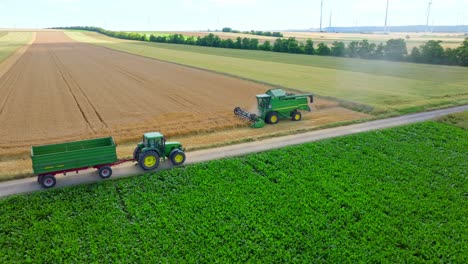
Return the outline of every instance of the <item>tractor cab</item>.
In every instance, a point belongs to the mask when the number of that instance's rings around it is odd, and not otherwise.
[[[163,145],[164,147],[165,140],[164,136],[161,133],[157,132],[148,132],[150,133],[145,133],[143,136],[143,144],[145,148],[161,148]]]

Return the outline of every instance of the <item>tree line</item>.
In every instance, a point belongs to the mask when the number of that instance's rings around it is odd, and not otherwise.
[[[224,48],[254,50],[259,50],[275,52],[313,55],[357,58],[379,60],[403,61],[419,63],[453,65],[468,66],[468,39],[467,37],[459,48],[442,48],[441,41],[435,40],[431,40],[418,47],[414,47],[409,54],[407,51],[407,46],[404,39],[391,39],[384,43],[377,44],[371,43],[367,40],[357,41],[353,41],[346,45],[344,42],[336,41],[329,46],[325,43],[319,43],[316,47],[314,42],[310,39],[303,43],[293,38],[278,38],[274,42],[268,41],[259,44],[259,39],[249,38],[223,39],[213,34],[209,34],[203,37],[186,37],[180,34],[174,34],[167,36],[156,36],[152,34],[148,37],[144,34],[129,32],[119,32],[107,30],[97,27],[83,27],[61,27],[55,29],[68,29],[94,31],[115,38],[163,43],[181,44]]]
[[[283,37],[283,34],[280,32],[260,31],[257,31],[253,30],[249,31],[245,31],[233,30],[232,28],[226,27],[222,29],[222,32],[239,33],[255,35],[264,36],[279,37]]]

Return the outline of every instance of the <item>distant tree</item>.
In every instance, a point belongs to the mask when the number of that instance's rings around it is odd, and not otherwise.
[[[271,42],[269,41],[265,41],[263,44],[259,45],[259,49],[266,51],[272,51],[272,49]]]
[[[250,39],[245,37],[242,39],[242,43],[241,48],[244,49],[249,49],[250,45]]]
[[[404,60],[405,56],[407,53],[407,49],[405,40],[400,38],[401,39],[392,39],[388,40],[385,46],[384,51],[384,57],[389,60],[402,61]]]
[[[368,59],[372,57],[372,53],[373,53],[372,47],[375,49],[375,46],[372,46],[371,45],[368,40],[363,40],[359,42],[358,45],[357,53],[360,58]]]
[[[431,40],[422,45],[421,47],[421,51],[422,61],[426,63],[435,64],[439,64],[443,63],[444,59],[444,50],[442,46],[439,44],[443,41],[440,41]]]
[[[231,32],[232,30],[232,28],[228,27],[224,27],[222,30],[222,32]]]
[[[234,48],[234,41],[232,39],[228,38],[229,39],[223,40],[223,47],[228,48]]]
[[[185,44],[190,45],[196,45],[196,40],[194,36],[192,36],[188,37],[185,41]]]
[[[324,43],[319,43],[316,50],[315,50],[317,55],[324,56],[329,56],[331,53],[331,51],[329,47]]]
[[[358,51],[359,47],[359,42],[355,41],[353,41],[349,43],[346,51],[348,57],[350,57],[354,58],[359,57]]]
[[[167,39],[166,36],[157,36],[156,38],[156,42],[163,43],[165,43]]]
[[[274,41],[273,49],[271,49],[275,52],[287,52],[287,41],[280,38],[279,38]]]
[[[381,44],[377,45],[374,53],[374,59],[383,59],[384,55],[384,51],[385,47],[383,43],[379,43]]]
[[[239,37],[237,37],[235,42],[234,44],[234,48],[237,49],[241,49],[242,47],[242,39]]]
[[[286,39],[287,45],[287,49],[286,47],[287,52],[292,53],[300,53],[300,49],[298,41],[293,37]]]
[[[259,43],[258,39],[253,38],[251,39],[250,40],[249,49],[252,50],[257,50],[258,48]]]
[[[156,38],[152,33],[149,38],[149,41],[152,42],[156,42]]]
[[[462,45],[458,48],[457,49],[457,55],[460,65],[464,66],[468,66],[468,38],[465,38],[465,39]]]
[[[413,48],[408,58],[408,60],[412,62],[419,63],[422,61],[421,54],[421,53],[418,47],[413,47]]]
[[[307,39],[306,44],[304,48],[304,53],[306,54],[313,55],[315,52],[314,48],[314,44],[312,40],[311,39]]]
[[[343,42],[339,41],[334,41],[331,48],[331,55],[333,56],[340,57],[344,57],[346,54],[346,50],[345,45]]]
[[[447,48],[446,48],[444,52],[444,64],[451,65],[459,65],[460,63],[458,56],[458,52],[457,49]]]

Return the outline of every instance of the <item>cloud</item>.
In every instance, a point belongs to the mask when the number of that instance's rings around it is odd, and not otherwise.
[[[193,6],[193,0],[184,0],[183,3],[182,3],[185,8],[192,8]]]
[[[78,2],[80,0],[48,0],[49,3],[54,4],[69,4]]]
[[[210,2],[215,4],[219,6],[248,6],[255,5],[257,1],[258,0],[209,0]]]

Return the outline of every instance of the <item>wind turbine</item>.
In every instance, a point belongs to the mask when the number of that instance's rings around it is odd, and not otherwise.
[[[429,32],[429,25],[430,9],[432,4],[432,0],[430,0],[428,4],[427,13],[426,27],[426,31]]]
[[[388,13],[389,4],[389,0],[387,0],[386,10],[385,19],[385,33],[388,33],[387,23]]]
[[[322,15],[323,11],[322,13],[323,9],[323,0],[321,0],[321,4],[320,15],[320,32],[322,32]]]

